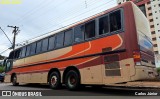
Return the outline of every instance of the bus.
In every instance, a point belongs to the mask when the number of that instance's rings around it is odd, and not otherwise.
[[[133,81],[150,79],[154,79],[156,75],[156,71],[155,60],[154,56],[153,45],[150,38],[150,30],[149,23],[145,16],[141,11],[134,3],[130,2],[125,3],[117,6],[87,18],[81,21],[64,28],[57,31],[53,31],[52,35],[50,35],[34,41],[22,47],[16,49],[11,52],[9,56],[5,61],[6,71],[5,82],[12,82],[13,85],[17,85],[20,83],[44,83],[49,84],[50,88],[54,89],[58,89],[65,83],[66,88],[70,90],[74,90],[78,89],[82,85],[106,85],[110,84],[123,83]]]

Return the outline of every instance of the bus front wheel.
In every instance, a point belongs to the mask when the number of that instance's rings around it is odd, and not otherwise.
[[[17,83],[17,76],[15,75],[13,75],[12,80],[12,85],[15,86],[19,85],[19,83]]]
[[[79,74],[75,71],[74,70],[70,70],[66,75],[65,79],[65,83],[66,87],[70,90],[75,90],[79,88],[80,84],[80,78]]]
[[[61,86],[60,76],[58,72],[52,72],[49,79],[49,85],[51,89],[59,89]]]

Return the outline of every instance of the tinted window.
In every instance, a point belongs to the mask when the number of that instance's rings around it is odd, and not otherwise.
[[[31,48],[29,44],[27,47],[26,56],[29,56],[30,54],[30,50]]]
[[[108,16],[110,16],[110,32],[116,31],[121,29],[121,14],[120,10],[118,11],[116,11],[112,13]]]
[[[26,47],[23,47],[22,50],[21,57],[25,57],[26,51]]]
[[[20,58],[21,53],[21,49],[19,49],[15,51],[15,58],[14,56],[15,59]]]
[[[74,28],[74,42],[80,42],[84,40],[84,26],[80,25],[81,26],[78,26]]]
[[[54,49],[55,45],[55,36],[51,37],[49,39],[49,47],[48,48],[49,50]]]
[[[95,21],[91,21],[91,22],[85,24],[85,37],[86,39],[90,38],[95,37]]]
[[[106,17],[103,17],[99,19],[99,34],[101,35],[102,34],[109,33],[109,25],[107,24],[109,24],[108,20],[108,16],[104,16]]]
[[[142,11],[145,16],[146,16],[146,8],[144,4],[140,6],[139,7],[141,11]],[[150,8],[151,8],[151,7],[150,6]],[[150,9],[149,8],[149,10],[150,10]]]
[[[34,44],[31,44],[31,48],[30,53],[31,55],[35,54],[36,47],[36,43],[32,43]]]
[[[38,41],[40,42],[37,42],[36,53],[40,53],[42,48],[42,41]]]
[[[14,52],[10,52],[9,57],[9,59],[13,59],[14,58],[13,55],[14,57]]]
[[[47,38],[43,40],[42,43],[42,51],[47,51],[48,47],[48,38]]]
[[[56,36],[56,48],[64,47],[63,46],[64,34],[62,31],[60,34],[59,32]]]
[[[65,32],[65,38],[64,45],[71,45],[72,44],[72,40],[73,32],[72,30],[69,30]]]

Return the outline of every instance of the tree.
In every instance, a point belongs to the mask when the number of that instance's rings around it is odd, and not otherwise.
[[[6,57],[0,55],[0,60],[2,60]]]
[[[157,70],[158,73],[160,73],[160,67],[158,67]]]

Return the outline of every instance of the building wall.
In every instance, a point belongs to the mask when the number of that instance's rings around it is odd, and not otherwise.
[[[151,4],[152,12],[153,16],[152,14],[153,18],[154,23],[153,21],[154,24],[155,32],[154,37],[156,38],[155,42],[156,42],[154,49],[155,49],[155,54],[160,54],[160,0],[151,0]]]

